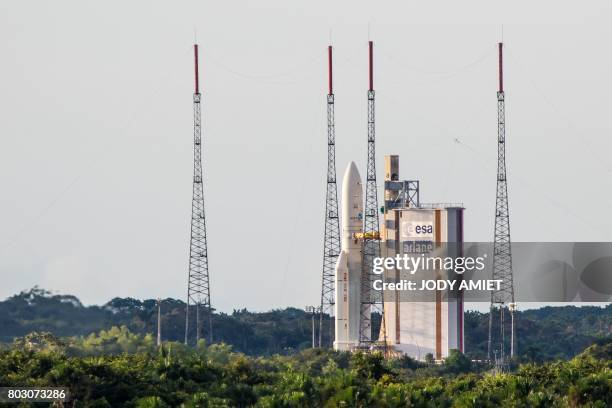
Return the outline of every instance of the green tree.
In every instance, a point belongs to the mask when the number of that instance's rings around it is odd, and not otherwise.
[[[471,371],[472,365],[470,359],[466,357],[463,353],[456,349],[451,349],[448,356],[445,360],[444,363],[447,368],[450,372],[457,373],[463,373]]]

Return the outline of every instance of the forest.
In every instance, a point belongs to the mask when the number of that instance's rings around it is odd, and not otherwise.
[[[141,300],[130,298],[116,298],[101,306],[83,306],[77,297],[66,295],[55,295],[38,287],[11,297],[0,303],[0,343],[10,344],[14,338],[21,337],[33,332],[48,332],[60,338],[85,336],[115,327],[125,326],[131,333],[138,334],[156,333],[157,308],[155,299]],[[518,331],[520,355],[528,361],[538,362],[571,358],[598,340],[612,337],[612,304],[606,307],[584,306],[547,307],[534,310],[519,311],[516,316]],[[213,316],[214,342],[222,342],[231,346],[234,351],[254,356],[269,356],[275,354],[291,354],[311,347],[311,315],[300,309],[287,308],[263,312],[251,312],[245,309],[235,310],[231,313],[215,312]],[[465,333],[466,355],[472,359],[482,359],[487,356],[488,314],[468,310],[465,316]],[[179,299],[162,299],[162,338],[167,341],[182,341],[184,337],[185,303]],[[329,330],[323,330],[323,345],[331,344]],[[329,327],[326,315],[324,328]]]
[[[54,294],[36,287],[0,302],[0,386],[25,387],[65,387],[69,389],[69,401],[63,406],[82,407],[417,407],[577,406],[602,407],[612,406],[612,307],[549,307],[519,312],[519,357],[502,369],[481,361],[486,354],[487,314],[471,311],[466,314],[466,355],[455,350],[442,362],[419,362],[407,357],[384,355],[380,352],[362,353],[342,353],[323,348],[311,348],[312,315],[294,307],[261,313],[235,309],[231,314],[214,312],[214,342],[208,345],[204,339],[188,347],[183,344],[185,303],[169,298],[162,301],[162,346],[156,344],[157,301],[115,298],[103,306],[85,306],[74,296]],[[329,342],[329,333],[323,333],[323,343]]]
[[[286,356],[253,357],[232,351],[230,346],[223,344],[206,345],[202,339],[196,347],[187,347],[177,342],[168,342],[157,348],[152,336],[132,334],[125,327],[111,329],[95,335],[66,342],[48,333],[34,333],[19,339],[0,351],[0,384],[26,387],[60,386],[69,388],[70,397],[65,406],[80,407],[335,407],[525,407],[569,406],[607,407],[612,405],[612,340],[601,340],[569,361],[515,364],[506,372],[493,372],[489,366],[476,364],[458,351],[453,351],[443,364],[421,363],[406,357],[385,358],[380,352],[360,353],[335,352],[325,349],[308,349]],[[21,406],[35,406],[24,402]]]

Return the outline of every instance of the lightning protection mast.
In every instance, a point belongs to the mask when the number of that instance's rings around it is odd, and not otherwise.
[[[372,324],[372,313],[378,311],[382,314],[382,294],[372,290],[372,268],[374,258],[380,256],[379,223],[375,158],[375,93],[373,85],[373,42],[369,40],[369,86],[367,94],[368,104],[367,143],[367,174],[364,213],[363,257],[362,268],[360,321],[359,330],[361,346],[366,346],[373,341]]]
[[[335,290],[335,268],[340,250],[340,234],[336,175],[335,150],[335,127],[332,58],[332,46],[328,45],[328,83],[327,106],[327,172],[325,218],[321,299],[321,304],[319,318],[319,328],[318,345],[322,347],[324,324],[324,313],[330,316],[329,325],[330,339],[333,339],[333,326],[331,319],[334,309],[335,300],[334,296]]]
[[[195,90],[193,96],[194,140],[193,194],[192,199],[191,232],[189,262],[188,286],[186,312],[185,339],[185,344],[189,345],[190,329],[190,315],[195,305],[195,339],[196,345],[202,334],[202,313],[206,314],[208,329],[208,340],[211,344],[213,339],[212,326],[212,311],[210,299],[210,292],[208,262],[206,226],[204,202],[202,165],[201,109],[201,97],[199,86],[198,45],[194,43],[195,77]]]
[[[506,336],[505,332],[506,324],[504,315],[506,307],[510,314],[510,358],[513,358],[516,352],[515,323],[515,308],[510,229],[507,183],[505,141],[505,97],[503,85],[503,43],[498,43],[499,65],[499,89],[497,93],[498,119],[498,151],[497,184],[493,254],[493,264],[492,279],[501,281],[500,289],[491,292],[491,300],[489,322],[488,351],[488,359],[490,360],[493,353],[499,355],[499,362],[505,366]],[[495,336],[493,332],[495,318],[494,314],[499,316],[499,336]],[[494,344],[495,337],[499,342]]]

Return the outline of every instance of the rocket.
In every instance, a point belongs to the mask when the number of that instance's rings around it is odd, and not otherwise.
[[[355,163],[351,161],[348,166],[343,177],[342,194],[342,222],[341,251],[338,258],[335,270],[335,333],[334,350],[350,350],[359,345],[360,300],[362,265],[362,242],[356,237],[363,232],[363,189],[360,175]]]

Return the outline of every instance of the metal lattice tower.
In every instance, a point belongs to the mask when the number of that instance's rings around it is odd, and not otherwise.
[[[367,95],[368,99],[368,130],[367,169],[366,190],[364,212],[364,228],[362,273],[361,286],[360,333],[360,345],[366,345],[372,342],[372,312],[379,311],[382,315],[382,295],[372,289],[373,276],[372,271],[373,259],[380,256],[380,242],[377,238],[379,231],[379,210],[378,206],[375,158],[375,92],[373,86],[373,42],[369,40],[369,87]]]
[[[510,231],[505,148],[505,96],[503,86],[503,43],[498,43],[499,59],[499,89],[497,93],[498,109],[498,156],[495,222],[493,253],[493,264],[492,279],[501,281],[500,289],[491,293],[491,301],[489,321],[488,352],[488,357],[491,361],[491,355],[495,350],[493,330],[494,312],[499,312],[499,360],[503,363],[505,359],[506,338],[505,329],[506,323],[504,319],[505,309],[508,308],[511,316],[510,351],[510,358],[514,357],[516,351],[515,342],[515,324],[514,313],[515,309]]]
[[[212,344],[212,311],[210,297],[206,225],[203,186],[202,159],[201,116],[201,95],[199,91],[198,45],[194,43],[195,75],[195,91],[193,95],[194,133],[194,164],[190,246],[188,286],[186,311],[185,344],[189,345],[190,325],[190,313],[195,305],[195,335],[196,345],[202,334],[202,312],[206,314],[208,322],[208,340]]]
[[[335,300],[334,296],[335,290],[335,269],[340,249],[340,234],[336,174],[335,151],[335,123],[332,66],[332,48],[331,44],[328,48],[328,57],[329,73],[328,77],[329,87],[327,98],[327,143],[328,149],[325,218],[325,223],[322,278],[321,301],[319,320],[319,332],[318,345],[322,347],[323,317],[326,312],[329,316],[333,315]],[[333,326],[330,319],[330,335],[333,330]]]

